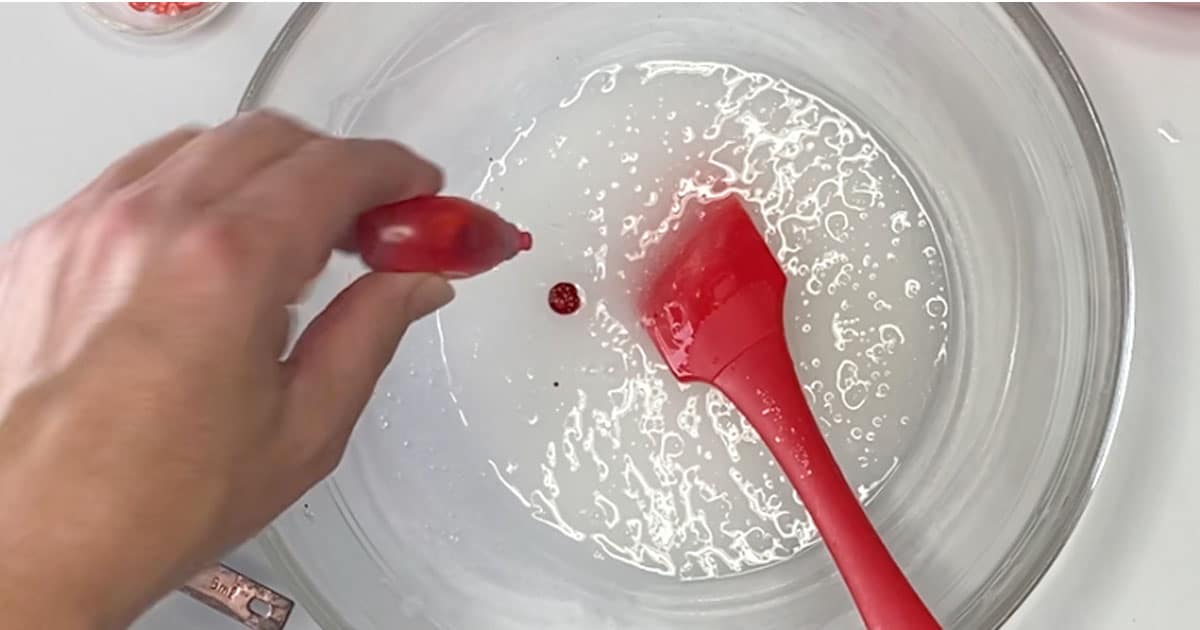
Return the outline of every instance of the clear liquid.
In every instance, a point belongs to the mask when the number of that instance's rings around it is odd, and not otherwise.
[[[704,384],[677,384],[640,328],[633,298],[663,237],[699,201],[734,193],[743,198],[789,277],[785,322],[798,371],[826,437],[862,501],[868,500],[897,469],[945,361],[949,317],[943,257],[926,210],[903,171],[871,134],[825,100],[776,79],[723,64],[659,61],[601,68],[581,80],[579,90],[515,131],[509,145],[497,148],[474,198],[522,221],[535,235],[535,249],[524,271],[541,288],[565,280],[579,285],[585,306],[571,318],[547,313],[530,339],[517,332],[530,324],[457,317],[438,338],[457,415],[490,447],[492,472],[536,520],[593,549],[593,556],[684,580],[722,577],[783,562],[819,540],[802,505],[753,430],[724,397]],[[481,283],[460,293],[478,305],[511,303],[514,296],[498,285]],[[506,405],[471,408],[470,392],[499,386]],[[484,376],[446,357],[465,356],[475,363],[505,365],[501,373]]]

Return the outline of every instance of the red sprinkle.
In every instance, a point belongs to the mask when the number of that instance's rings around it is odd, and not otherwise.
[[[140,12],[144,12],[149,11],[158,15],[162,15],[175,16],[201,6],[205,3],[201,2],[129,2],[128,6],[135,11]]]
[[[557,313],[563,315],[571,314],[577,311],[581,305],[581,300],[577,288],[574,284],[566,282],[560,282],[551,287],[548,298],[548,302],[551,309]]]

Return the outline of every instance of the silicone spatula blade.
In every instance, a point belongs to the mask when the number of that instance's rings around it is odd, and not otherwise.
[[[799,494],[829,550],[867,627],[871,630],[926,630],[940,627],[887,550],[839,468],[807,404],[787,346],[782,323],[786,277],[737,197],[729,197],[704,205],[701,219],[650,283],[640,303],[641,321],[676,378],[710,383],[727,396],[755,428]]]

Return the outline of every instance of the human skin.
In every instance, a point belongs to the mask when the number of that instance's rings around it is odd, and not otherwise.
[[[276,114],[253,112],[211,129],[181,129],[142,146],[119,160],[68,201],[0,248],[0,559],[0,626],[7,628],[125,628],[149,605],[256,532],[336,466],[363,407],[408,325],[450,301],[454,291],[437,275],[366,273],[345,289],[287,350],[291,320],[287,306],[298,301],[360,212],[376,205],[436,193],[443,182],[438,169],[402,146],[386,141],[328,138]]]

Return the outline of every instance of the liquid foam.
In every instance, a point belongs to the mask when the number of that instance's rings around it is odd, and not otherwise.
[[[951,315],[943,256],[925,206],[897,161],[872,134],[828,101],[776,78],[724,64],[664,60],[603,67],[583,77],[577,90],[515,131],[508,146],[500,147],[473,197],[498,209],[538,207],[545,218],[532,225],[541,251],[561,251],[561,278],[577,283],[585,297],[584,307],[568,325],[587,338],[569,357],[577,375],[558,396],[520,396],[546,368],[535,355],[505,357],[512,371],[503,378],[521,404],[508,425],[513,444],[535,444],[537,448],[498,449],[490,466],[495,477],[533,517],[592,550],[593,556],[684,580],[723,577],[785,561],[819,540],[802,504],[747,422],[720,393],[702,384],[677,384],[640,328],[633,298],[657,247],[696,203],[735,193],[743,199],[789,278],[785,323],[796,366],[822,429],[861,500],[868,501],[897,469],[944,364]],[[487,352],[486,338],[472,353]]]

